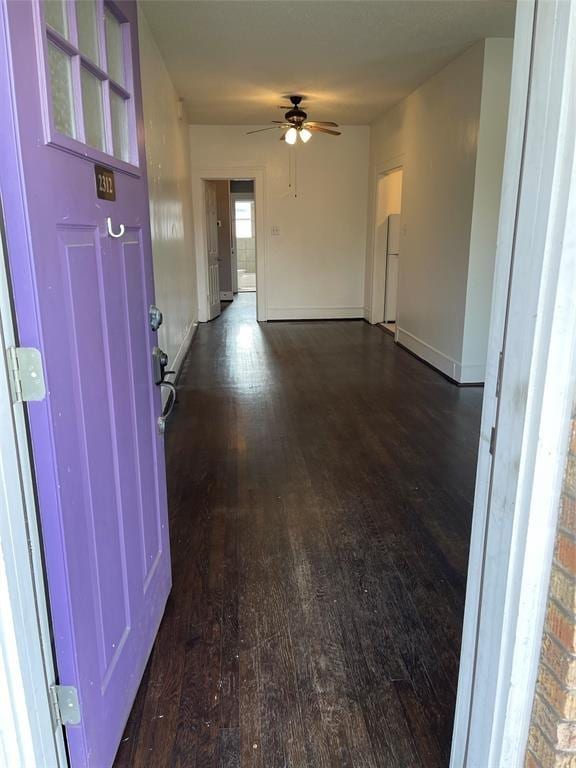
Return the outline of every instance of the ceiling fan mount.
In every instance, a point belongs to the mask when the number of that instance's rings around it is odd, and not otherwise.
[[[299,95],[293,95],[288,97],[293,106],[288,108],[284,116],[286,121],[296,126],[301,125],[307,118],[307,113],[299,107],[304,97]],[[281,106],[282,110],[287,107]]]
[[[326,133],[332,135],[340,135],[340,132],[332,129],[339,127],[336,122],[325,122],[309,121],[307,112],[302,109],[300,105],[304,98],[302,95],[291,95],[287,97],[291,103],[291,106],[281,105],[279,108],[286,110],[283,121],[271,121],[275,124],[268,128],[263,128],[246,132],[250,134],[274,129],[275,128],[283,128],[283,133],[281,139],[290,144],[294,144],[299,137],[305,143],[309,140],[313,132],[317,132]]]

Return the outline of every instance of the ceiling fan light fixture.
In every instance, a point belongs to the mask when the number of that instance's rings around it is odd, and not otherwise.
[[[302,128],[299,133],[300,139],[301,139],[303,143],[307,143],[312,136],[312,134],[308,129],[304,128]]]
[[[288,144],[293,145],[297,142],[298,132],[295,127],[290,127],[284,136],[285,140]]]

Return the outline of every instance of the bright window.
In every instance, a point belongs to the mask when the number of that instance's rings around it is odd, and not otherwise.
[[[250,239],[254,237],[254,201],[248,200],[235,201],[235,234],[237,239]]]

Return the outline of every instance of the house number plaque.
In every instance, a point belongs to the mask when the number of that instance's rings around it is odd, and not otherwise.
[[[97,196],[98,198],[110,201],[115,201],[116,197],[114,173],[107,168],[100,165],[95,165],[95,175]]]

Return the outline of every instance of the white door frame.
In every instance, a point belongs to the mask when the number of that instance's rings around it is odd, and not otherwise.
[[[576,181],[574,139],[576,124],[574,101],[576,62],[576,3],[572,0],[525,0],[518,4],[510,109],[489,347],[459,685],[451,768],[521,768],[523,761],[540,647],[576,368]],[[22,407],[12,408],[4,355],[0,368],[0,485],[7,514],[1,514],[0,623],[0,658],[8,677],[9,695],[0,700],[16,730],[9,746],[12,765],[58,765],[58,744],[53,742],[45,684],[52,674],[50,655],[45,653],[47,617],[40,578],[39,543],[27,450],[18,441],[26,435]],[[256,181],[259,319],[266,319],[264,170],[235,167],[193,171],[197,255],[204,254],[202,179],[252,178]],[[13,343],[7,323],[7,290],[0,291],[4,344]],[[500,399],[496,393],[499,351],[506,335]],[[489,450],[491,428],[498,423],[494,463]],[[199,291],[201,311],[206,309],[206,283]],[[205,259],[198,257],[199,272],[206,278]]]
[[[0,755],[4,756],[10,768],[28,768],[32,766],[49,766],[53,768],[65,768],[67,762],[62,727],[53,728],[48,688],[55,680],[55,670],[52,656],[46,590],[43,579],[41,544],[38,524],[24,410],[22,403],[12,405],[9,373],[5,349],[16,346],[1,229],[0,225]]]
[[[522,0],[517,8],[511,95],[482,422],[469,565],[460,673],[450,768],[519,768],[523,767],[537,672],[576,379],[576,174],[574,144],[576,129],[576,2],[572,0]],[[492,427],[496,427],[493,459],[490,449]]]
[[[377,245],[376,224],[378,201],[378,185],[381,178],[395,171],[402,170],[404,184],[405,160],[405,155],[401,154],[393,157],[377,166],[372,173],[369,206],[370,204],[370,223],[369,227],[370,239],[367,245],[368,252],[371,256],[367,278],[369,289],[369,305],[366,309],[368,315],[367,319],[372,325],[380,322],[376,312],[376,307],[380,304],[384,305],[385,297],[386,268],[384,264],[384,272],[382,276],[382,266],[376,252]]]
[[[266,264],[267,242],[265,235],[267,231],[265,201],[265,169],[260,166],[247,166],[238,165],[218,168],[192,168],[191,175],[193,210],[195,230],[195,243],[199,321],[206,322],[208,318],[208,291],[207,272],[205,203],[203,193],[203,182],[209,180],[220,180],[241,179],[254,181],[254,191],[256,226],[256,253],[257,321],[266,321],[268,316],[267,305],[267,279]]]

